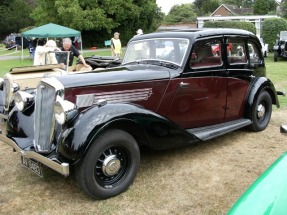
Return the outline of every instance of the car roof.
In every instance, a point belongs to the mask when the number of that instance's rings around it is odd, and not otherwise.
[[[151,33],[133,37],[131,40],[132,41],[145,39],[158,38],[185,38],[193,40],[197,38],[204,37],[212,36],[229,35],[236,35],[245,36],[256,37],[254,34],[248,31],[239,29],[218,28],[200,28],[198,29],[189,29],[170,31],[164,31]]]

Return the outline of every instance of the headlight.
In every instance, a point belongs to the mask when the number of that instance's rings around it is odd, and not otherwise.
[[[70,101],[64,100],[59,96],[58,95],[55,103],[54,106],[54,111],[55,117],[58,123],[62,125],[67,121],[68,121],[74,117],[77,113],[76,105]]]
[[[26,92],[21,91],[17,91],[19,92],[16,92],[14,98],[15,104],[18,109],[18,110],[22,111],[24,110],[31,105],[34,101],[34,96]]]
[[[12,87],[13,91],[13,93],[15,93],[20,90],[20,86],[16,83],[13,83]]]

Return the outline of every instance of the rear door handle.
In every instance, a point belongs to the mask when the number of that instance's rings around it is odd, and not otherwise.
[[[189,87],[189,83],[181,82],[180,85],[181,88],[188,88]]]

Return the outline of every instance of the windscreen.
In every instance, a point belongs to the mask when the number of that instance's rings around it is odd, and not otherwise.
[[[188,44],[188,39],[168,38],[161,38],[159,39],[151,39],[145,40],[135,41],[129,44],[125,56],[123,60],[123,64],[135,61],[148,60],[154,60],[165,61],[173,63],[181,66],[185,55],[186,55]]]

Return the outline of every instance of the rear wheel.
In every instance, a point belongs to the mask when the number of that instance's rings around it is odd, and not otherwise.
[[[265,129],[268,125],[271,117],[272,111],[272,101],[270,96],[268,92],[266,91],[262,91],[257,98],[252,108],[252,112],[251,119],[253,123],[249,126],[250,130],[255,131],[261,131]]]
[[[138,146],[134,138],[129,134],[121,130],[109,130],[101,135],[99,138],[95,139],[81,163],[76,168],[76,179],[79,185],[84,191],[87,194],[91,197],[97,199],[104,199],[115,196],[125,191],[133,181],[137,173],[140,162],[140,154]]]

